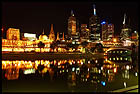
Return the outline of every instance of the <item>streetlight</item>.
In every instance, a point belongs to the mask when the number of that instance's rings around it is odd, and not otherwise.
[[[115,38],[114,37],[113,42],[117,42],[117,39]]]

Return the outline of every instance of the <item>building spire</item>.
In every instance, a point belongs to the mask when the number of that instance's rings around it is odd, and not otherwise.
[[[93,4],[94,15],[96,15],[96,11],[95,4]]]
[[[43,30],[42,34],[44,34],[44,27]]]
[[[51,32],[53,32],[53,24],[51,24]]]
[[[64,31],[63,34],[63,39],[61,40],[64,40]]]
[[[71,10],[71,16],[74,16],[73,10]]]
[[[127,24],[126,23],[126,12],[124,15],[123,25]]]
[[[57,32],[57,39],[55,40],[60,40],[59,37],[59,32]]]
[[[49,39],[52,41],[56,40],[55,39],[55,34],[53,28],[53,24],[51,24],[51,28],[49,36]]]

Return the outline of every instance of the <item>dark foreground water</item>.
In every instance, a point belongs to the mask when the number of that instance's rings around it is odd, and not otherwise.
[[[129,57],[114,57],[110,58],[106,57],[98,59],[93,58],[89,59],[76,59],[50,60],[36,60],[32,61],[20,60],[13,61],[5,60],[2,61],[2,92],[106,92],[124,88],[136,85],[138,85],[138,61],[133,59],[132,58],[128,56]]]

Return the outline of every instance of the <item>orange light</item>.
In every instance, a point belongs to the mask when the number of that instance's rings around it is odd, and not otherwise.
[[[89,78],[89,74],[88,73],[87,78]]]
[[[1,30],[3,31],[5,29],[2,28]]]
[[[115,38],[114,37],[113,42],[117,42],[117,39]]]

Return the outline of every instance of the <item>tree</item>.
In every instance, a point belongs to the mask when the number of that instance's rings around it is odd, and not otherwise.
[[[52,42],[52,44],[50,46],[51,49],[53,49],[54,52],[54,50],[57,46],[58,44],[57,43],[59,42]]]
[[[81,45],[85,48],[88,44],[88,42],[86,41],[82,42]]]
[[[39,49],[40,47],[40,51],[41,53],[41,48],[44,48],[45,46],[45,44],[44,43],[40,41],[38,44]]]
[[[93,50],[97,49],[95,47],[91,47],[90,51],[93,52],[95,51]]]
[[[95,50],[97,50],[97,52],[102,53],[103,51],[103,45],[101,43],[97,43],[95,46]]]

